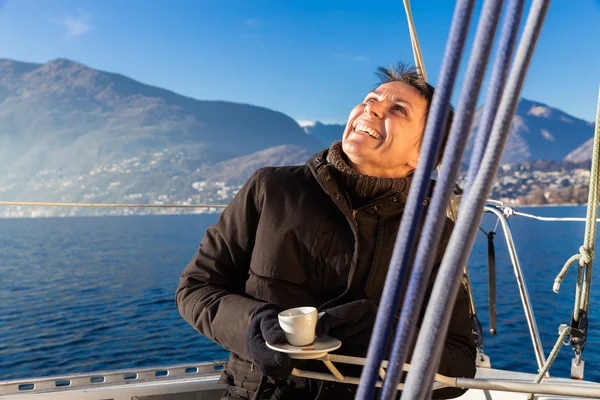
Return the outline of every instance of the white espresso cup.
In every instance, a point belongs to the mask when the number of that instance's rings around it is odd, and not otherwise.
[[[318,313],[316,308],[307,306],[308,307],[297,307],[280,312],[278,315],[279,324],[284,332],[287,340],[291,345],[300,347],[309,345],[313,343],[315,338],[315,331],[317,322],[322,313]]]

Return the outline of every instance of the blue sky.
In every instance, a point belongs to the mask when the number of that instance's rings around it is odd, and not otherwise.
[[[346,1],[267,1],[67,0],[5,0],[0,11],[0,57],[42,63],[58,57],[68,58],[98,69],[120,73],[145,83],[166,88],[197,99],[216,99],[254,104],[281,111],[300,121],[344,122],[350,111],[376,83],[374,72],[377,67],[400,60],[412,62],[412,53],[402,2]],[[594,120],[600,77],[600,0],[553,0],[523,91],[523,96],[561,109],[579,118]],[[454,5],[451,0],[411,0],[413,13],[430,81],[435,85]],[[471,26],[471,38],[477,24],[475,19]],[[476,18],[483,3],[478,0]]]

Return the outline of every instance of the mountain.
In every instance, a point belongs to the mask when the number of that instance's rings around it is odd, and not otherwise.
[[[309,135],[315,138],[325,145],[328,146],[332,144],[333,142],[341,140],[346,125],[336,124],[324,124],[318,121],[317,121],[312,124],[304,126],[304,131]]]
[[[57,59],[43,65],[0,60],[0,133],[1,141],[0,167],[25,171],[43,168],[56,168],[74,171],[117,158],[135,157],[141,151],[158,151],[166,147],[177,148],[203,160],[215,162],[252,153],[271,146],[292,145],[313,149],[321,148],[319,142],[305,133],[293,119],[282,113],[256,106],[220,101],[201,101],[182,96],[166,90],[146,85],[118,74],[99,71],[69,60]]]
[[[291,118],[283,113],[256,106],[222,101],[197,100],[139,82],[118,74],[100,71],[66,59],[56,59],[45,64],[25,63],[0,58],[0,169],[0,200],[118,203],[179,204],[227,203],[255,169],[268,165],[302,164],[315,152],[342,138],[343,125],[315,123],[303,129]],[[540,159],[562,159],[592,137],[592,125],[543,104],[522,99],[514,121],[504,160],[511,163]],[[0,216],[11,217],[147,213],[148,209],[101,209],[0,207]],[[161,213],[183,212],[175,209],[159,209]],[[577,157],[585,157],[587,149],[582,147]],[[205,212],[203,208],[185,212]]]
[[[307,149],[291,145],[282,145],[268,148],[251,154],[214,163],[206,162],[199,162],[192,166],[184,153],[167,149],[149,154],[144,152],[139,156],[126,159],[115,160],[108,164],[100,164],[90,169],[74,173],[57,170],[44,169],[37,172],[29,179],[23,182],[14,181],[10,184],[0,187],[0,200],[40,201],[56,201],[82,203],[125,203],[193,205],[202,204],[227,204],[255,170],[267,165],[276,166],[304,164],[311,154]],[[76,208],[21,208],[12,206],[0,208],[0,216],[11,217],[98,215],[112,215],[158,213],[166,214],[188,212],[199,213],[216,211],[202,208],[192,209],[170,209]]]
[[[565,158],[566,161],[571,162],[578,163],[591,160],[593,152],[593,137],[577,148],[569,153]]]
[[[159,198],[186,199],[188,193],[195,202],[199,193],[190,184],[212,178],[233,182],[243,182],[252,170],[262,166],[304,162],[311,154],[325,147],[315,138],[306,134],[296,121],[283,113],[257,106],[221,101],[197,100],[139,82],[118,74],[100,71],[66,59],[57,59],[44,64],[24,63],[0,58],[0,167],[4,172],[0,177],[0,199],[7,200],[51,201],[70,201],[161,202]]]
[[[520,164],[525,162],[544,159],[549,160],[562,160],[569,156],[568,161],[577,162],[584,161],[591,158],[591,148],[583,147],[578,153],[576,149],[593,136],[593,124],[577,118],[542,103],[521,98],[511,128],[502,159],[503,164]],[[304,128],[307,133],[326,144],[339,140],[344,129],[345,125],[326,125],[319,122],[315,123]],[[473,125],[465,153],[465,160],[469,160],[475,137],[482,113],[482,108],[475,112]],[[574,150],[576,155],[570,155]]]
[[[511,125],[510,134],[505,147],[501,163],[510,164],[520,164],[527,161],[543,160],[563,160],[572,151],[587,141],[593,134],[593,124],[589,122],[579,119],[540,102],[533,101],[522,98],[520,101]],[[474,137],[481,118],[482,108],[476,112],[470,138],[466,153],[468,158],[474,141]]]

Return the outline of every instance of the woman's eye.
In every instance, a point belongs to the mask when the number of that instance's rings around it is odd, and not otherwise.
[[[374,98],[367,98],[365,101],[365,103],[371,102],[375,102],[377,100]]]
[[[404,108],[400,106],[395,106],[391,109],[395,112],[398,111],[405,115],[406,115],[406,112]]]

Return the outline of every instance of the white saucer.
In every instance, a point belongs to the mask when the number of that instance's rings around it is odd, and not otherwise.
[[[271,344],[266,342],[267,347],[273,350],[289,354],[290,358],[295,359],[314,359],[322,357],[328,353],[337,349],[342,345],[341,341],[335,338],[329,336],[325,336],[322,338],[316,338],[314,342],[310,345],[301,347],[293,346],[289,343],[281,344]]]

